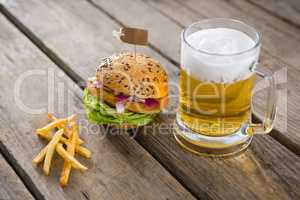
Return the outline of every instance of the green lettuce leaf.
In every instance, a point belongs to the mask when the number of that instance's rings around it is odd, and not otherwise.
[[[117,125],[121,125],[125,123],[136,126],[141,126],[145,125],[149,123],[153,120],[156,115],[157,114],[143,114],[126,111],[123,113],[117,113],[115,108],[113,108],[101,101],[100,101],[94,96],[89,93],[87,89],[85,89],[83,95],[83,99],[85,111],[86,111],[88,120],[92,123],[95,123],[101,125],[107,125],[111,124]]]

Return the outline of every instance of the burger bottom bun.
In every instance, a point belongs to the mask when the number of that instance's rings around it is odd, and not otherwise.
[[[166,107],[168,102],[168,97],[162,97],[164,98],[157,99],[160,105],[153,108],[154,107],[145,106],[144,103],[137,102],[133,102],[127,101],[125,104],[125,109],[133,112],[138,113],[150,114],[159,113],[162,109]],[[88,83],[88,87],[87,88],[90,93],[94,96],[98,97],[103,100],[103,101],[109,105],[114,107],[116,105],[117,101],[114,95],[109,93],[102,89],[97,89],[90,85],[90,83]]]

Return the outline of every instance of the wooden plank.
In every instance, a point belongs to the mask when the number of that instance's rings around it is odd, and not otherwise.
[[[18,172],[31,188],[36,198],[41,199],[168,199],[194,199],[192,195],[183,188],[161,165],[134,140],[126,135],[104,137],[106,133],[94,126],[88,126],[81,102],[82,91],[39,50],[0,14],[0,88],[1,93],[0,112],[5,114],[0,115],[0,144],[2,152],[9,158]],[[59,186],[58,181],[63,161],[56,156],[50,176],[44,176],[41,169],[32,165],[31,160],[38,152],[46,144],[35,135],[35,130],[47,123],[46,111],[57,113],[61,118],[75,112],[78,113],[81,137],[86,141],[85,145],[93,152],[92,160],[80,159],[90,169],[83,173],[72,171],[68,187],[63,190]]]
[[[296,199],[300,197],[299,184],[299,158],[269,136],[256,137],[253,144],[246,153],[234,158],[224,159],[214,159],[199,157],[183,151],[175,141],[169,131],[164,130],[158,131],[157,126],[162,125],[165,129],[169,129],[174,117],[161,115],[152,128],[143,129],[138,136],[138,141],[160,161],[174,175],[199,198],[208,199]],[[97,9],[91,6],[85,1],[51,1],[38,1],[30,0],[25,3],[19,0],[16,7],[6,5],[6,8],[28,28],[27,34],[32,35],[32,31],[48,48],[49,54],[54,53],[61,58],[80,76],[84,79],[88,76],[93,74],[99,55],[104,56],[110,53],[125,49],[111,35],[111,30],[119,28],[118,24]],[[161,57],[149,48],[146,52],[162,61],[170,74],[171,82],[175,84],[178,71],[171,63]],[[35,12],[26,12],[33,9]],[[46,11],[51,7],[51,12]],[[60,33],[65,33],[56,37]],[[172,92],[176,92],[173,87]]]
[[[32,200],[34,199],[30,193],[26,188],[20,179],[6,161],[0,153],[0,199],[3,200],[21,200],[19,199],[28,200]]]
[[[291,24],[300,28],[300,2],[297,0],[283,0],[285,1],[277,0],[248,0],[248,2],[252,3],[260,8],[273,15],[280,18],[282,20],[286,21],[287,23],[291,23]]]
[[[136,0],[128,2],[119,0],[107,2],[104,0],[93,0],[93,2],[112,16],[129,25],[133,25],[151,27],[153,31],[150,33],[156,35],[157,40],[152,39],[153,42],[170,57],[175,59],[179,64],[179,50],[180,46],[178,33],[181,31],[182,27],[174,27],[174,20],[178,26],[186,26],[194,22],[205,18],[216,17],[221,17],[238,18],[256,27],[259,31],[263,32],[264,38],[264,49],[273,56],[290,65],[297,67],[299,66],[299,61],[296,55],[300,50],[298,43],[300,39],[300,30],[258,9],[254,6],[244,1],[236,0],[227,1],[213,0],[212,1],[200,0],[177,1],[165,0],[158,1],[152,0]],[[168,50],[170,43],[174,44],[172,51]],[[165,38],[164,35],[168,35],[167,42],[164,42]],[[125,5],[128,9],[122,9]],[[157,19],[161,23],[155,23]],[[162,28],[161,24],[167,27]],[[295,51],[290,51],[291,47]],[[173,20],[173,26],[170,24]],[[146,20],[138,20],[144,18]],[[177,50],[173,50],[176,46]],[[147,21],[147,15],[149,16]]]
[[[138,135],[138,141],[162,163],[168,169],[183,183],[187,184],[190,190],[195,193],[198,197],[205,199],[286,199],[300,199],[300,192],[299,188],[300,184],[299,179],[300,175],[297,171],[300,166],[299,157],[292,153],[277,142],[267,136],[263,136],[255,138],[249,149],[245,153],[235,157],[226,159],[214,159],[199,157],[180,148],[173,138],[170,126],[175,117],[171,117],[167,118],[161,117],[159,122],[169,124],[164,126],[165,130],[163,134],[159,134],[159,129],[153,130],[145,129],[143,133]]]
[[[300,30],[276,18],[261,11],[251,4],[238,0],[234,0],[229,3],[225,1],[214,0],[210,1],[200,1],[196,0],[182,1],[160,0],[162,1],[149,0],[145,1],[141,0],[125,1],[119,0],[113,1],[93,0],[94,4],[99,8],[109,13],[111,17],[116,18],[122,23],[131,26],[143,26],[149,29],[152,36],[150,42],[164,54],[177,64],[179,63],[180,42],[179,37],[181,30],[192,22],[211,17],[221,17],[238,18],[252,25],[264,34],[261,64],[274,71],[277,71],[277,75],[281,76],[281,79],[285,77],[285,72],[277,69],[283,68],[287,68],[287,74],[288,84],[280,90],[279,115],[279,119],[275,126],[277,130],[272,132],[271,135],[298,155],[300,155],[300,135],[298,131],[300,127],[299,121],[300,105],[300,88],[298,75],[300,67],[300,58],[296,55],[300,53]],[[265,99],[258,96],[256,101],[258,106]],[[166,30],[173,34],[167,35]],[[288,96],[288,101],[286,101],[286,93]],[[122,9],[125,5],[127,9]],[[262,109],[257,109],[261,113]]]

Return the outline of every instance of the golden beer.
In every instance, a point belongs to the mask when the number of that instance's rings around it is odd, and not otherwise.
[[[255,82],[255,75],[251,74],[245,79],[230,83],[216,83],[207,81],[203,81],[198,79],[192,75],[189,75],[183,68],[180,73],[180,103],[178,117],[186,126],[195,132],[203,135],[212,136],[222,136],[231,134],[240,129],[242,125],[250,119],[251,97],[252,90]]]
[[[252,27],[238,20],[217,18],[218,19],[209,19],[194,23],[184,29],[181,35],[181,68],[179,80],[179,107],[174,124],[174,136],[177,142],[184,148],[189,151],[200,155],[211,156],[229,156],[242,151],[248,147],[252,140],[254,134],[264,134],[268,133],[272,130],[276,114],[276,89],[274,79],[272,75],[260,72],[256,69],[259,59],[261,43],[261,34]],[[252,93],[256,80],[256,76],[263,78],[270,84],[267,92],[265,117],[261,123],[252,123],[251,118]]]

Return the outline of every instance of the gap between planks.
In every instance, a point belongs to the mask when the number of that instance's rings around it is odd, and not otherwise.
[[[81,84],[85,82],[75,71],[54,52],[50,49],[31,31],[23,24],[11,13],[2,5],[0,3],[0,13],[2,13],[8,21],[12,23],[15,27],[39,49],[59,68],[70,77],[73,82],[75,83],[83,90],[85,87],[85,85]],[[35,198],[44,200],[45,198],[40,192],[31,179],[24,171],[21,166],[19,166],[17,162],[14,161],[13,156],[9,152],[7,148],[3,145],[0,140],[0,152],[5,158],[9,164],[14,170],[18,176],[22,181],[26,187]],[[168,170],[163,163],[159,160],[140,143],[135,139],[136,143],[153,157],[155,161],[159,163],[164,169],[170,173],[172,177],[174,177],[176,181],[180,184],[196,199],[198,199],[197,195],[184,184],[184,182],[177,178],[172,171]],[[178,63],[174,60],[170,58],[153,45],[149,44],[150,48],[157,52],[165,58],[174,65],[178,66]],[[115,21],[122,26],[124,25],[113,17],[109,15],[110,18]],[[98,8],[96,9],[101,11],[103,10],[98,5],[92,5]],[[86,0],[87,2],[92,3],[90,0]],[[82,195],[88,199],[86,195],[84,194]],[[102,11],[108,15],[104,10]]]
[[[45,198],[33,182],[29,175],[27,174],[14,158],[9,151],[2,142],[1,140],[0,142],[0,153],[2,154],[4,158],[10,166],[12,168],[23,183],[27,189],[35,199],[44,200]],[[15,17],[8,12],[7,11],[1,3],[0,4],[0,13],[2,13],[5,18],[10,22],[27,37],[28,37],[26,33],[26,32],[30,31],[25,29],[27,28],[21,25]],[[40,41],[35,37],[31,38],[28,39],[38,46],[38,43],[44,46],[44,48],[38,48],[40,49],[45,53],[47,47]]]
[[[54,52],[45,45],[42,40],[41,40],[24,25],[11,13],[0,3],[0,13],[2,13],[9,22],[10,22],[22,33],[39,49],[54,63],[60,68],[70,77],[72,81],[78,85],[82,90],[85,86],[77,83],[83,83],[85,82],[76,72],[72,70],[70,66],[65,62]]]
[[[26,188],[34,198],[40,200],[44,200],[45,198],[33,182],[31,178],[23,169],[14,158],[9,151],[2,142],[1,140],[0,142],[0,152],[1,154],[9,165],[14,171],[18,177],[22,182],[25,186]]]
[[[267,9],[260,5],[255,2],[254,2],[251,0],[244,0],[247,2],[250,4],[251,4],[265,12],[273,16],[290,25],[296,27],[294,28],[300,29],[300,25],[285,17],[281,16],[278,14],[274,12]]]

